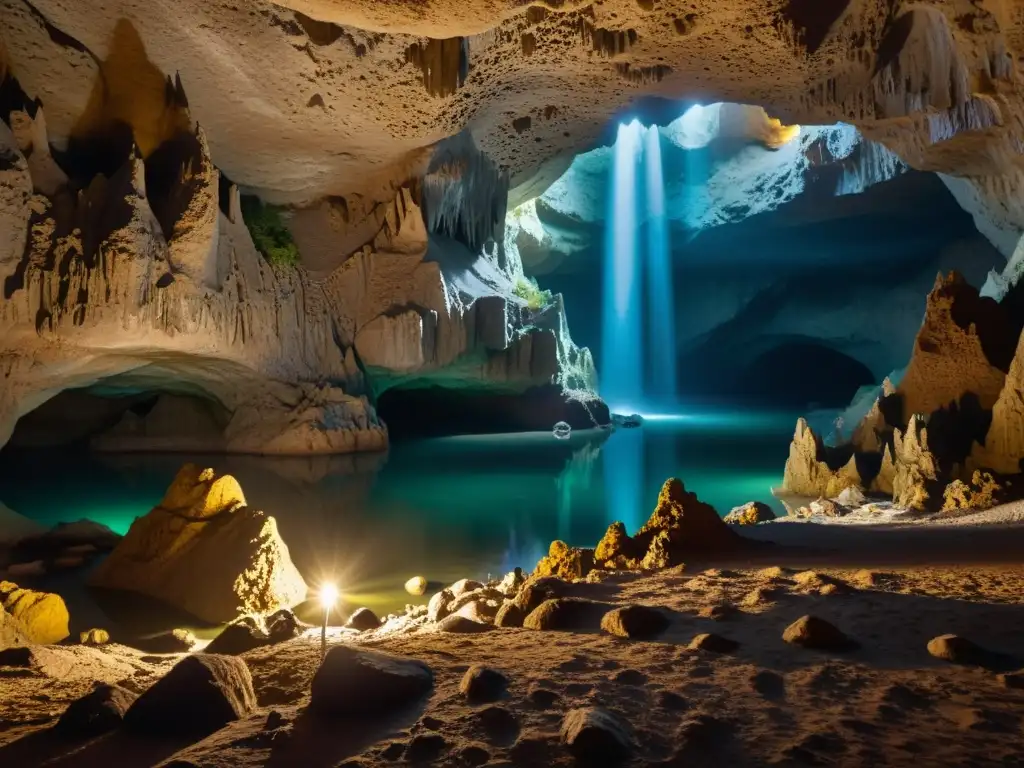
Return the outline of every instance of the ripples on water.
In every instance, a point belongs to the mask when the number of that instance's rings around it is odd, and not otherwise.
[[[295,561],[312,585],[326,577],[339,581],[349,602],[387,612],[413,600],[401,590],[405,579],[418,573],[439,584],[467,576],[486,579],[519,565],[530,570],[556,537],[575,545],[593,546],[611,521],[622,520],[633,531],[645,522],[665,478],[679,475],[688,487],[724,514],[733,506],[756,498],[779,508],[769,492],[780,480],[795,419],[788,414],[720,413],[650,419],[640,429],[576,432],[566,441],[547,434],[456,437],[394,445],[387,455],[298,458],[271,458],[242,456],[104,455],[55,451],[7,453],[0,458],[0,500],[16,512],[46,525],[88,517],[123,533],[134,519],[158,503],[181,463],[191,460],[237,476],[250,505],[274,514]]]

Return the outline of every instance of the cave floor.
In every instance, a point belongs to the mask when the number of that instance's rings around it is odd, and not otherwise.
[[[632,766],[890,765],[945,766],[1024,765],[1024,693],[1000,674],[1024,667],[1024,525],[982,529],[910,527],[897,531],[772,524],[757,528],[756,537],[783,536],[804,544],[818,536],[815,551],[777,545],[747,562],[696,563],[652,574],[615,574],[598,583],[573,584],[573,594],[612,605],[643,604],[662,607],[672,615],[670,627],[652,643],[613,637],[586,623],[569,633],[506,628],[473,635],[439,633],[432,625],[395,625],[358,636],[334,630],[329,642],[351,642],[424,659],[435,672],[435,688],[429,699],[381,720],[325,722],[308,715],[309,684],[319,660],[319,633],[313,630],[291,642],[246,653],[259,701],[259,711],[195,744],[143,742],[115,733],[82,745],[62,744],[47,729],[69,701],[88,691],[93,679],[118,680],[141,691],[178,658],[145,655],[122,646],[50,648],[56,654],[78,654],[47,666],[0,677],[0,765],[147,766],[182,761],[181,766],[386,766],[418,734],[436,732],[444,741],[435,765],[486,765],[555,766],[574,764],[558,737],[562,718],[569,709],[593,704],[609,708],[630,724],[636,743]],[[783,629],[805,613],[824,618],[857,641],[859,648],[840,653],[810,650],[783,642]],[[511,679],[506,697],[493,705],[470,706],[457,690],[464,671],[475,662],[501,669]],[[925,649],[932,637],[956,633],[999,655],[1000,663],[968,667],[936,659]],[[709,631],[739,642],[735,652],[719,654],[687,648],[694,636]],[[271,709],[284,716],[286,738],[272,738],[263,730]],[[736,609],[719,621],[701,614],[722,604]],[[989,565],[971,565],[987,555]]]

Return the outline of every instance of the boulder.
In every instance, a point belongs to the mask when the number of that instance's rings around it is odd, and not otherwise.
[[[842,452],[838,449],[827,449],[820,438],[810,429],[805,419],[800,418],[797,422],[784,472],[783,487],[786,491],[804,496],[834,498],[849,486],[861,487],[863,483],[852,450]]]
[[[712,633],[705,633],[696,635],[688,646],[689,649],[707,651],[717,653],[731,653],[740,647],[737,641]]]
[[[60,717],[55,727],[55,732],[62,737],[70,739],[89,739],[119,728],[128,710],[138,697],[135,693],[115,685],[101,684],[84,696],[72,702]]]
[[[569,547],[565,542],[555,540],[551,543],[548,555],[540,560],[534,570],[534,575],[538,577],[555,576],[569,581],[584,578],[594,566],[594,550]]]
[[[460,693],[470,701],[477,703],[494,701],[500,698],[506,690],[509,682],[507,676],[499,671],[481,664],[474,664],[465,673],[460,683]]]
[[[560,732],[561,741],[578,762],[584,765],[601,765],[623,761],[631,755],[634,749],[633,740],[628,725],[614,713],[599,707],[585,707],[570,710],[563,720]]]
[[[23,627],[0,605],[0,653],[6,649],[15,646],[22,646],[29,642],[25,636]]]
[[[605,609],[604,605],[592,601],[573,598],[559,598],[546,601],[531,612],[523,621],[523,626],[528,629],[547,631],[572,631],[598,624],[597,618]]]
[[[153,597],[207,621],[218,623],[234,619],[240,613],[265,614],[297,604],[306,598],[307,586],[289,556],[288,548],[278,533],[275,519],[249,507],[235,478],[189,464],[179,472],[159,506],[134,521],[126,536],[92,574],[90,585],[132,591]]]
[[[505,575],[496,587],[499,592],[506,597],[514,597],[525,583],[526,579],[521,568],[517,567]]]
[[[331,647],[312,680],[310,708],[318,714],[337,716],[375,714],[399,708],[416,700],[428,693],[433,688],[433,672],[423,661],[342,645]]]
[[[348,628],[362,632],[376,629],[381,626],[381,621],[373,611],[365,607],[363,607],[356,610],[344,625]]]
[[[489,624],[493,623],[500,606],[496,601],[486,600],[471,600],[458,608],[455,613],[460,616],[479,622]]]
[[[438,621],[446,617],[451,612],[449,607],[454,600],[455,596],[450,589],[444,589],[439,592],[434,594],[428,603],[427,610],[427,617],[429,621],[434,622]]]
[[[604,614],[601,620],[601,629],[610,634],[621,637],[637,639],[648,639],[661,633],[671,624],[665,613],[657,609],[642,605],[630,605],[613,609]]]
[[[258,624],[254,618],[246,616],[228,624],[205,648],[205,653],[235,656],[270,643],[269,635]]]
[[[486,632],[494,629],[493,625],[474,620],[460,614],[453,614],[438,622],[437,628],[440,632],[463,634],[472,634]]]
[[[79,633],[79,639],[81,644],[92,645],[102,645],[110,642],[110,636],[107,630],[99,628],[94,628]]]
[[[244,661],[236,657],[207,654],[194,654],[185,657],[134,702],[124,715],[124,727],[138,734],[165,737],[204,736],[248,715],[256,708],[256,698],[249,669]]]
[[[521,607],[511,600],[506,600],[499,608],[494,620],[494,625],[498,627],[521,627],[527,614]]]
[[[769,506],[761,502],[753,501],[738,507],[733,508],[724,518],[724,522],[728,524],[741,525],[755,525],[759,523],[774,520],[776,516]]]
[[[841,631],[829,622],[812,615],[805,615],[794,622],[786,628],[783,634],[783,641],[811,649],[837,651],[851,650],[857,645]]]
[[[569,585],[563,579],[547,576],[549,577],[531,577],[523,586],[513,601],[516,607],[523,611],[524,617],[547,600],[565,596],[568,592]]]
[[[414,576],[406,581],[404,587],[408,594],[416,596],[422,596],[426,591],[428,583],[426,578],[421,576]]]
[[[17,584],[9,581],[0,581],[0,604],[19,626],[20,632],[29,642],[43,644],[57,643],[69,636],[69,613],[63,600],[59,595],[20,588]]]
[[[476,591],[483,588],[484,585],[478,581],[466,578],[455,582],[448,588],[454,598],[458,598],[467,593]]]
[[[946,634],[934,638],[928,642],[927,647],[929,654],[937,658],[957,664],[972,665],[987,665],[996,655],[968,639],[952,634]]]

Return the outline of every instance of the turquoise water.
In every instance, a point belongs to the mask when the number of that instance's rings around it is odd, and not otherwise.
[[[557,440],[547,433],[449,438],[397,444],[384,456],[292,458],[20,452],[0,454],[0,501],[18,513],[46,525],[88,517],[124,533],[134,519],[158,503],[181,463],[191,460],[237,476],[251,505],[273,514],[299,568],[312,585],[328,577],[340,583],[348,600],[387,611],[410,600],[401,589],[406,578],[419,574],[439,583],[470,575],[481,579],[520,566],[530,570],[554,538],[592,547],[610,522],[621,519],[633,531],[647,519],[664,479],[675,475],[722,514],[748,500],[763,500],[780,510],[769,490],[780,482],[794,420],[789,414],[731,413],[647,420],[641,429],[577,432],[568,440]]]

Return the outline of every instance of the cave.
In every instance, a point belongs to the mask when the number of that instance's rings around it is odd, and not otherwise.
[[[564,765],[1017,765],[1023,752],[1024,658],[1024,177],[1023,20],[1013,3],[617,0],[276,0],[272,3],[0,0],[0,765]]]

